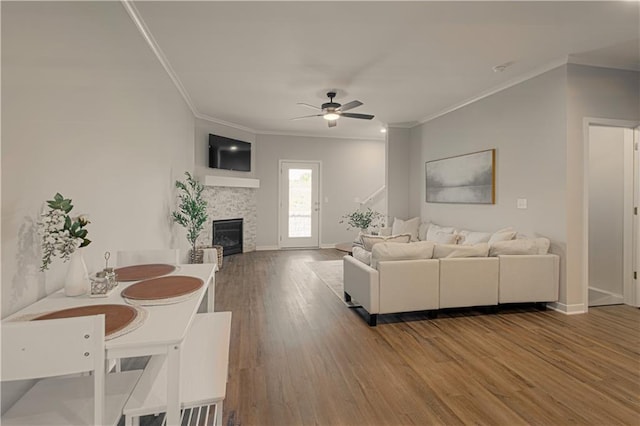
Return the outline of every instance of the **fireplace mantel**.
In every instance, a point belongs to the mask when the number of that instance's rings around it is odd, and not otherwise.
[[[232,177],[226,176],[219,176],[205,175],[203,184],[206,186],[238,187],[251,188],[259,188],[260,184],[259,179],[247,178]]]

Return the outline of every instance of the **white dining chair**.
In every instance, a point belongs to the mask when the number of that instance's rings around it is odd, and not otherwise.
[[[3,414],[0,420],[3,426],[14,425],[116,425],[121,418],[123,408],[141,375],[141,370],[105,374],[104,315],[51,320],[6,322],[2,324],[1,375],[2,381],[41,379]],[[77,375],[90,371],[91,375]]]
[[[117,257],[116,261],[117,267],[121,267],[142,264],[153,264],[157,263],[174,264],[180,263],[179,254],[179,249],[152,249],[150,250],[121,250],[116,253]]]
[[[209,313],[197,314],[182,345],[180,360],[180,369],[182,424],[209,424],[209,417],[213,418],[211,425],[221,426],[223,403],[225,398],[228,372],[231,320],[232,312],[215,312]],[[143,375],[123,410],[125,417],[125,426],[137,426],[141,416],[166,412],[167,365],[166,358],[152,357],[146,366]]]

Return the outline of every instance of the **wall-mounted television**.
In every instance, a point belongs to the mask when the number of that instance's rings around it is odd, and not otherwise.
[[[209,167],[213,168],[240,171],[251,171],[251,143],[241,141],[213,134],[209,134],[209,140],[208,144],[209,152]]]

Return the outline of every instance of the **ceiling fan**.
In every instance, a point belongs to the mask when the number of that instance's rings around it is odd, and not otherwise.
[[[352,101],[342,105],[339,103],[333,101],[333,99],[336,95],[336,92],[331,91],[326,94],[330,98],[330,102],[323,103],[320,107],[305,103],[299,102],[298,105],[303,105],[320,111],[322,113],[305,116],[293,118],[295,120],[313,117],[322,117],[328,121],[328,127],[335,127],[337,124],[337,120],[341,117],[371,120],[375,117],[373,115],[353,113],[344,112],[363,105],[363,103],[357,100]]]

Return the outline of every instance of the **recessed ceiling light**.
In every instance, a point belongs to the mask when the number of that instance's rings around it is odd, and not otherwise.
[[[380,129],[381,134],[382,133],[386,133],[387,131],[387,129],[383,127],[383,128]]]
[[[231,146],[230,149],[232,151],[234,151],[238,149],[238,147],[234,145],[235,146]]]

